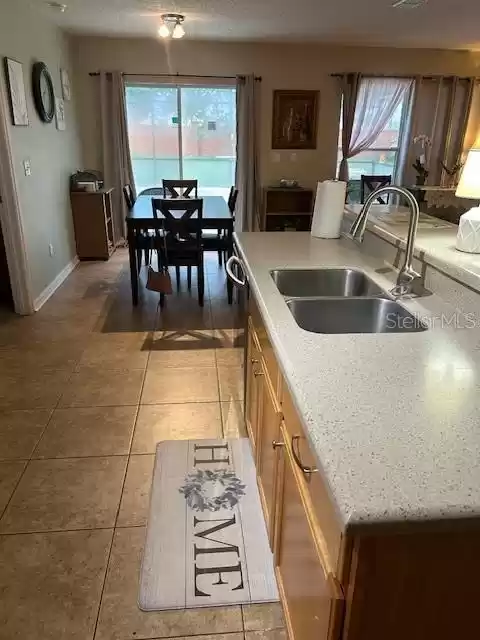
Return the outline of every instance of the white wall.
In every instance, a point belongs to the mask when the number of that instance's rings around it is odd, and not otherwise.
[[[98,85],[98,78],[89,77],[89,71],[106,70],[119,70],[129,73],[161,73],[237,75],[253,72],[262,77],[261,90],[261,138],[260,142],[262,183],[268,184],[282,177],[294,177],[306,186],[313,186],[317,180],[333,177],[336,167],[337,142],[340,106],[338,83],[330,74],[348,71],[359,71],[365,73],[410,75],[433,74],[480,75],[480,54],[463,51],[449,51],[335,46],[331,45],[297,44],[223,43],[192,41],[187,36],[184,40],[168,42],[144,38],[123,39],[99,37],[73,37],[76,82],[79,93],[83,151],[85,165],[95,168],[100,165]],[[296,162],[291,161],[289,151],[280,151],[278,163],[271,149],[272,105],[274,89],[318,89],[320,93],[320,104],[317,145],[315,150],[296,151]]]
[[[60,68],[66,68],[73,76],[68,38],[22,0],[0,0],[0,56],[14,58],[23,64],[30,127],[9,126],[22,216],[24,224],[33,296],[37,298],[75,256],[75,247],[69,197],[69,175],[82,166],[78,130],[78,120],[75,108],[76,86],[72,81],[73,100],[66,104],[66,131],[57,131],[54,120],[50,125],[42,123],[34,108],[31,86],[31,67],[36,60],[45,62],[51,74],[57,95],[61,96]],[[30,160],[32,172],[30,178],[24,175],[23,162],[26,158]],[[5,89],[5,76],[2,64],[0,79]],[[53,245],[54,257],[49,256],[49,244]]]

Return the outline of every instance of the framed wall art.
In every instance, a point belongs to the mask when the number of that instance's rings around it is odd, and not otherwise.
[[[29,122],[26,97],[23,73],[23,65],[19,62],[13,59],[5,57],[4,61],[11,112],[13,126],[28,126]]]
[[[55,101],[55,108],[56,126],[57,130],[61,131],[65,131],[66,127],[65,116],[65,106],[64,99],[56,96]]]
[[[272,149],[316,149],[317,128],[318,91],[306,90],[274,90],[273,102]]]
[[[71,101],[71,87],[69,75],[67,69],[60,69],[60,74],[62,90],[62,96],[65,101]]]

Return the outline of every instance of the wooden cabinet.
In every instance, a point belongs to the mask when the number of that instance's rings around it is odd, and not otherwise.
[[[269,231],[310,231],[313,208],[313,190],[299,187],[294,188],[274,187],[268,187],[264,189],[263,200],[263,208],[262,217],[260,223],[260,230]]]
[[[257,465],[260,493],[263,505],[271,547],[274,551],[277,486],[278,474],[278,451],[282,446],[280,430],[282,415],[266,366],[262,363],[262,375],[260,379],[260,405],[257,438]]]
[[[97,259],[107,260],[115,249],[115,233],[113,219],[112,196],[113,188],[100,190],[96,192],[76,191],[71,191],[71,203],[77,253],[80,260]]]
[[[260,348],[258,343],[251,319],[249,317],[247,342],[246,381],[246,399],[245,418],[248,434],[255,452],[257,448],[257,437],[259,413],[259,390],[261,369],[262,369]]]
[[[271,346],[261,322],[256,305],[252,300],[248,319],[246,418],[247,428],[255,454],[259,490],[271,546],[276,564],[276,571],[287,621],[290,640],[339,640],[343,596],[340,587],[330,571],[330,565],[323,554],[325,545],[322,534],[315,532],[315,523],[311,520],[312,509],[305,506],[310,498],[302,483],[301,472],[293,468],[295,464],[289,440],[289,432],[283,422],[284,416],[280,402],[280,378]]]
[[[283,451],[284,458],[282,504],[280,516],[277,562],[277,576],[283,598],[289,634],[292,640],[337,640],[341,624],[343,605],[342,593],[333,576],[327,572],[309,517],[302,493],[290,447],[284,446]]]

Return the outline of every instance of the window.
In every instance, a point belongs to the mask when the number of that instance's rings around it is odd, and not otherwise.
[[[381,132],[368,149],[364,150],[348,160],[349,172],[349,200],[353,202],[360,201],[360,182],[362,174],[371,175],[391,175],[393,180],[396,173],[400,153],[406,141],[404,135],[410,100],[410,91],[405,91],[403,96],[392,115]],[[338,142],[337,173],[342,157],[342,113],[340,119],[340,126]],[[368,122],[368,110],[365,118]],[[375,109],[378,105],[372,105]]]
[[[138,192],[148,187],[161,186],[163,179],[198,179],[200,195],[228,195],[231,186],[235,181],[236,147],[236,87],[217,87],[126,84],[126,97],[129,140],[136,188]]]

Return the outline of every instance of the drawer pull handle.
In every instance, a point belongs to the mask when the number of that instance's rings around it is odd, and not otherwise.
[[[252,365],[259,364],[259,360],[253,358],[252,357],[251,362]]]
[[[254,371],[254,376],[257,377],[262,376],[264,375],[263,371]]]
[[[291,442],[292,444],[292,453],[295,461],[297,465],[305,475],[309,476],[310,475],[317,472],[319,470],[315,467],[310,467],[303,464],[300,458],[299,448],[299,444],[300,436],[292,436]]]
[[[274,449],[280,448],[285,446],[284,442],[278,441],[273,440],[272,443],[273,450]]]

